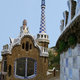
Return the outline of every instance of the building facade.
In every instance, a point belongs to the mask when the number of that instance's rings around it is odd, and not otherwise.
[[[20,33],[18,37],[16,39],[10,38],[10,42],[9,46],[8,44],[3,46],[3,48],[1,52],[2,54],[2,67],[1,71],[2,75],[2,80],[29,80],[27,79],[34,80],[47,80],[48,63],[48,46],[49,42],[47,33],[46,32],[45,17],[45,0],[42,0],[41,5],[41,22],[39,34],[37,34],[37,38],[35,39],[29,32],[27,25],[27,21],[25,20],[24,19],[23,24],[20,28]]]
[[[63,14],[64,19],[62,20],[61,21],[60,29],[61,31],[61,35],[60,35],[58,40],[56,44],[56,46],[58,50],[58,51],[60,54],[60,80],[80,80],[80,0],[75,1],[73,0],[68,0],[68,4],[69,12],[67,11],[66,10]]]

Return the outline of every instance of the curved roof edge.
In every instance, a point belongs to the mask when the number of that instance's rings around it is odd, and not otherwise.
[[[56,43],[56,47],[60,46],[59,45],[59,41],[66,39],[64,38],[70,35],[68,34],[70,33],[76,33],[78,29],[79,31],[80,29],[79,30],[80,27],[78,25],[80,24],[80,13],[79,13],[75,16],[74,17],[66,26],[64,30],[59,37]],[[75,31],[72,31],[70,32],[71,29],[75,29]],[[77,26],[75,26],[76,24]]]
[[[37,48],[38,48],[38,49],[40,52],[40,56],[48,57],[48,52],[44,53],[42,50],[43,47],[38,45],[35,38],[29,33],[23,33],[23,34],[16,38],[17,39],[11,39],[10,37],[10,43],[11,41],[10,45],[8,49],[4,49],[0,52],[2,52],[2,55],[8,54],[12,54],[12,52],[11,52],[14,46],[15,47],[17,45],[21,45],[21,40],[26,36],[28,36],[32,38],[34,46]]]

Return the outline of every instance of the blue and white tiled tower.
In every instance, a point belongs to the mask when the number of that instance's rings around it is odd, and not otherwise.
[[[42,0],[41,9],[41,20],[40,29],[39,33],[46,33],[46,29],[45,20],[45,0]]]
[[[46,33],[46,29],[45,16],[45,9],[46,5],[45,4],[45,0],[42,0],[41,5],[41,17],[40,30],[38,35],[37,36],[38,42],[45,42],[49,43],[48,36]]]

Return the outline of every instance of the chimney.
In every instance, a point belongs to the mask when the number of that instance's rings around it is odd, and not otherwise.
[[[68,11],[64,11],[63,13],[64,21],[64,26],[66,26],[68,22],[68,16],[69,12]]]
[[[76,12],[77,14],[80,10],[80,0],[77,0],[77,3]]]
[[[69,16],[68,21],[69,21],[75,16],[76,8],[76,1],[72,0],[69,0],[68,3],[69,12]]]
[[[64,29],[64,20],[61,20],[60,23],[61,23],[60,27],[61,33]]]

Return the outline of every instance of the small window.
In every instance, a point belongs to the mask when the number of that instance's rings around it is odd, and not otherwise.
[[[46,51],[44,47],[44,53]]]
[[[30,50],[29,49],[29,42],[26,42],[26,51]]]
[[[11,76],[11,65],[9,65],[9,70],[8,75]]]
[[[38,33],[38,38],[40,38],[40,35]]]
[[[41,38],[43,38],[43,35],[41,35]]]
[[[43,36],[46,38],[46,35]]]
[[[7,60],[4,60],[3,65],[3,71],[6,72],[7,72]]]
[[[3,78],[4,80],[4,76],[3,74]]]
[[[30,44],[30,49],[32,49],[32,44]]]
[[[22,45],[22,49],[24,49],[24,42]]]

